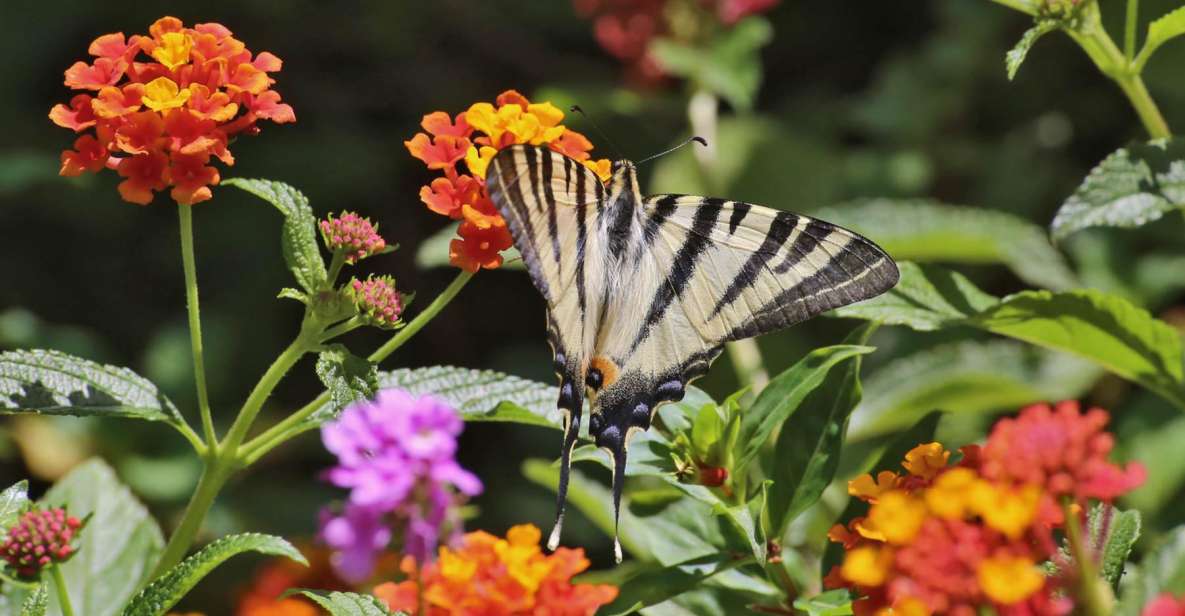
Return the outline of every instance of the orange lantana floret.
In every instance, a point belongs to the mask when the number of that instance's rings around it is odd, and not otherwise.
[[[254,55],[221,24],[209,23],[186,28],[179,19],[165,16],[150,26],[148,36],[114,33],[96,37],[87,50],[95,58],[92,63],[77,62],[65,72],[65,86],[95,93],[75,95],[68,105],[56,104],[48,115],[55,124],[79,132],[94,128],[94,135],[77,141],[74,150],[62,153],[62,176],[112,167],[127,179],[118,186],[123,199],[138,204],[150,203],[155,193],[171,187],[171,197],[185,206],[212,198],[210,187],[219,182],[219,172],[207,164],[212,156],[229,165],[235,161],[226,146],[234,135],[258,133],[256,123],[260,118],[279,123],[295,121],[294,111],[270,87],[275,81],[268,75],[281,69],[281,60],[268,51]]]
[[[573,158],[595,172],[602,181],[608,180],[610,173],[609,159],[590,160],[592,145],[587,138],[563,125],[564,112],[548,102],[533,103],[516,90],[506,90],[492,103],[479,101],[454,117],[440,110],[423,116],[421,124],[423,130],[404,143],[411,155],[425,163],[428,168],[444,174],[420,189],[420,199],[432,211],[462,222],[458,229],[459,238],[450,241],[450,263],[469,271],[497,268],[504,262],[501,253],[513,245],[509,230],[486,193],[485,179],[488,166],[499,150],[517,144],[545,145],[552,150]]]
[[[572,584],[571,578],[590,566],[582,550],[561,548],[546,556],[539,547],[541,532],[533,525],[520,525],[510,529],[504,539],[482,531],[467,532],[456,549],[441,547],[436,561],[417,568],[414,558],[406,557],[401,568],[410,578],[404,582],[383,584],[374,589],[374,594],[387,603],[392,610],[401,610],[421,616],[443,616],[453,614],[500,614],[507,615],[560,614],[594,614],[599,607],[612,601],[617,595],[617,589],[609,585]]]

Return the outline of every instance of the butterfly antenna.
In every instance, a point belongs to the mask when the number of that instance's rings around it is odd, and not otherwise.
[[[587,120],[597,133],[616,153],[618,158],[625,158],[621,151],[617,146],[599,126],[579,105],[571,105],[570,110],[574,113],[578,113],[586,120]]]
[[[704,138],[697,136],[693,136],[678,145],[666,150],[650,156],[636,162],[635,164],[638,165],[671,153],[676,151],[693,142],[699,143],[700,145],[705,147],[708,145],[706,140]]]

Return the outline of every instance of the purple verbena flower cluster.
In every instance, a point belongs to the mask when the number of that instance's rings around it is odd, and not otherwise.
[[[403,552],[422,562],[433,555],[442,532],[459,535],[460,527],[456,506],[462,498],[482,492],[481,480],[455,462],[456,441],[464,422],[448,403],[434,396],[417,397],[398,388],[380,391],[374,401],[361,401],[346,408],[338,419],[322,428],[323,445],[338,457],[338,464],[327,471],[326,479],[334,485],[351,490],[347,502],[336,512],[326,510],[322,515],[321,538],[334,550],[333,565],[343,580],[361,582],[371,574],[378,556],[398,534],[403,539]]]

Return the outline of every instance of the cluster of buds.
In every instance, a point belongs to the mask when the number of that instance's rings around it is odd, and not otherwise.
[[[352,279],[344,289],[369,324],[386,329],[394,329],[403,325],[400,319],[405,303],[405,297],[396,290],[394,278],[390,276],[370,276],[366,280]]]
[[[84,524],[79,519],[68,515],[63,507],[43,510],[33,510],[22,514],[16,524],[8,530],[7,536],[0,546],[0,555],[20,577],[28,579],[34,578],[44,569],[54,564],[66,562],[77,550],[70,543]]]
[[[352,212],[343,212],[336,220],[331,214],[319,224],[325,246],[332,252],[342,254],[346,263],[353,265],[360,260],[386,251],[387,246],[385,241],[378,233],[378,225]]]

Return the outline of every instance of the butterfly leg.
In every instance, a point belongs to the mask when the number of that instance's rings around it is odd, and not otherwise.
[[[565,415],[565,427],[560,466],[560,475],[557,493],[557,514],[556,521],[548,541],[548,550],[555,550],[559,544],[565,512],[566,498],[569,480],[571,455],[578,438],[582,418],[583,404],[583,392],[572,376],[572,370],[566,370],[561,382],[558,405]]]

